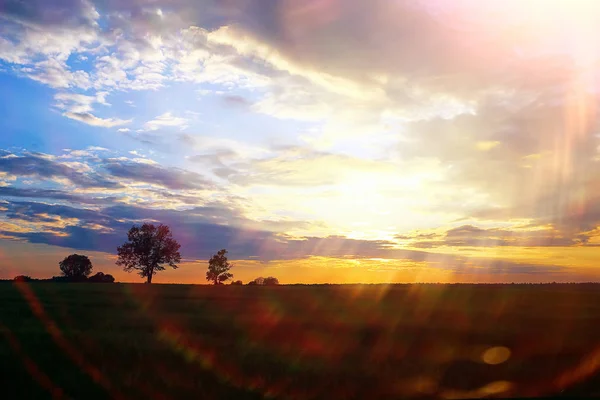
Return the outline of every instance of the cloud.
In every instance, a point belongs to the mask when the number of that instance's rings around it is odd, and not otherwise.
[[[108,118],[109,119],[100,118],[92,114],[94,104],[101,104],[107,106],[111,105],[106,101],[107,92],[98,92],[93,96],[69,92],[59,92],[53,97],[56,100],[55,107],[65,111],[63,115],[69,118],[94,126],[104,127],[108,128],[128,124],[133,120],[127,120]]]
[[[48,60],[38,62],[29,67],[22,68],[18,70],[29,78],[47,85],[53,88],[58,88],[62,89],[72,87],[87,89],[91,87],[90,78],[87,72],[79,70],[80,71],[71,72],[66,64],[57,60]]]
[[[5,155],[0,158],[0,171],[16,175],[20,177],[35,177],[43,179],[65,178],[73,184],[83,187],[117,188],[121,186],[118,182],[111,180],[104,176],[93,172],[89,173],[83,173],[65,163],[54,161],[52,157],[38,153],[27,153],[20,156],[12,154]]]
[[[201,175],[194,172],[173,168],[166,168],[161,166],[138,161],[115,159],[107,159],[103,166],[113,177],[122,178],[134,182],[141,182],[163,186],[167,188],[176,190],[189,189],[209,189],[213,187],[212,183]]]
[[[109,128],[117,126],[125,125],[131,123],[132,119],[126,120],[109,118],[105,119],[104,118],[100,118],[88,112],[67,112],[63,114],[63,115],[71,119],[79,121],[93,126]]]
[[[365,174],[380,172],[392,169],[389,164],[361,158],[326,152],[318,151],[306,146],[276,146],[270,149],[271,155],[250,159],[246,161],[239,161],[241,157],[238,153],[230,149],[222,149],[207,155],[200,155],[190,158],[194,162],[207,162],[215,167],[214,172],[219,176],[239,185],[262,185],[285,186],[312,187],[338,184],[343,183],[358,171]]]
[[[391,248],[392,243],[385,241],[373,241],[349,239],[342,236],[293,238],[263,230],[224,225],[211,221],[211,216],[223,211],[221,207],[199,208],[184,211],[164,210],[151,210],[128,206],[107,207],[98,211],[34,203],[9,203],[7,217],[12,221],[23,225],[25,219],[36,226],[35,230],[21,228],[14,224],[0,224],[0,233],[13,238],[81,250],[92,250],[112,253],[125,240],[127,231],[134,222],[151,221],[166,223],[172,228],[175,237],[182,245],[182,252],[187,259],[206,260],[217,248],[228,248],[232,259],[249,259],[265,262],[277,260],[308,260],[313,257],[343,260],[368,260],[384,258],[392,262],[396,260],[404,262],[402,269],[417,268],[415,263],[425,263],[431,268],[460,275],[478,274],[482,276],[520,274],[540,276],[563,271],[563,267],[492,259],[465,257]],[[354,268],[362,268],[356,262]]]
[[[443,234],[418,234],[413,236],[407,235],[399,235],[395,238],[402,240],[410,240],[409,246],[416,248],[434,248],[443,246],[456,247],[486,247],[493,248],[499,246],[515,246],[520,247],[579,246],[585,244],[588,237],[580,232],[575,233],[571,232],[568,236],[551,226],[517,226],[510,228],[482,228],[471,225],[463,225],[448,230]]]
[[[0,197],[10,197],[36,199],[43,199],[64,200],[76,204],[86,205],[87,204],[92,205],[109,204],[114,203],[117,197],[91,197],[74,194],[65,191],[52,189],[36,189],[9,187],[0,187]]]
[[[227,95],[223,97],[223,100],[227,105],[235,107],[248,107],[253,103],[244,97],[236,95]]]
[[[145,123],[144,127],[148,130],[152,131],[167,127],[178,127],[182,130],[186,128],[189,121],[188,119],[179,117],[173,116],[171,112],[167,112],[163,114],[156,117],[156,118]]]

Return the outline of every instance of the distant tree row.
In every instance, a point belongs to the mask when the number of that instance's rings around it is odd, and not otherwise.
[[[266,278],[260,277],[257,278],[247,283],[247,285],[252,286],[272,286],[279,285],[279,282],[277,278],[273,277],[268,277]],[[238,281],[233,281],[232,280],[231,285],[235,285],[240,286],[244,283],[240,280],[236,280]]]
[[[135,270],[142,278],[146,278],[146,283],[151,283],[154,275],[158,272],[164,270],[166,265],[174,269],[178,268],[177,263],[181,263],[180,245],[173,237],[169,227],[162,224],[156,226],[145,222],[141,227],[134,226],[129,230],[127,242],[117,248],[118,258],[116,264],[124,267],[125,271],[130,272]],[[215,285],[221,285],[231,279],[233,285],[242,285],[242,281],[233,281],[233,275],[230,271],[234,266],[228,261],[226,249],[221,249],[209,259],[206,280]],[[265,278],[259,277],[247,284],[252,285],[262,285],[267,286],[280,284],[277,278],[271,277]]]
[[[14,278],[14,281],[21,282],[43,281],[62,282],[79,282],[102,283],[113,283],[115,280],[112,275],[101,272],[91,275],[93,269],[93,265],[88,257],[84,255],[73,254],[66,257],[58,263],[61,272],[61,276],[55,276],[49,279],[44,279],[38,280],[25,275],[20,275]]]
[[[117,248],[118,257],[116,264],[123,267],[124,271],[128,272],[135,271],[150,284],[154,275],[159,272],[165,270],[165,265],[175,269],[179,268],[177,264],[181,262],[180,245],[173,237],[170,228],[166,225],[161,224],[157,226],[146,223],[141,226],[133,226],[128,232],[126,242]],[[50,281],[65,282],[106,282],[111,283],[115,280],[112,275],[99,272],[90,277],[93,267],[89,258],[85,255],[71,254],[59,263],[61,276],[51,277]],[[221,285],[228,280],[232,280],[231,285],[243,285],[242,281],[233,281],[233,275],[230,271],[234,266],[228,261],[226,249],[221,249],[209,259],[206,280],[215,285]],[[259,277],[249,282],[248,285],[267,286],[279,285],[279,280],[274,277]],[[26,282],[36,280],[28,276],[20,275],[13,280]]]

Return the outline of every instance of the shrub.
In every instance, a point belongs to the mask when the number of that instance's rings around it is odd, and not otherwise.
[[[279,282],[277,278],[273,277],[269,277],[265,278],[261,277],[259,277],[249,282],[248,285],[268,286],[272,286],[279,285]]]
[[[279,284],[279,282],[277,278],[273,277],[268,277],[264,279],[263,284],[263,285],[268,286],[280,285]]]
[[[99,272],[94,275],[89,278],[88,277],[88,282],[97,283],[114,283],[115,279],[112,275],[108,274],[105,274],[101,272]]]
[[[13,280],[16,282],[31,282],[35,280],[29,276],[23,275],[18,275],[20,276],[16,276]]]
[[[74,277],[66,276],[53,276],[50,280],[50,281],[60,283],[70,283],[81,282],[85,282],[88,280],[87,279],[84,275],[83,277],[79,276]]]

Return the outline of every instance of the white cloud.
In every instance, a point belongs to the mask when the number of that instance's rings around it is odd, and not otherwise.
[[[98,92],[93,96],[70,92],[59,92],[53,97],[57,102],[53,105],[63,111],[63,115],[67,117],[93,126],[104,127],[108,128],[128,124],[132,119],[126,120],[115,118],[100,118],[93,114],[93,104],[101,104],[107,106],[111,105],[105,101],[109,92]]]
[[[178,127],[183,130],[188,126],[189,119],[174,116],[171,112],[167,112],[158,116],[154,119],[146,122],[144,126],[145,130],[153,131],[161,128],[170,127]]]
[[[127,120],[108,118],[106,119],[100,118],[88,112],[67,112],[63,114],[63,115],[71,119],[79,121],[93,126],[109,128],[113,127],[128,124],[133,120]]]

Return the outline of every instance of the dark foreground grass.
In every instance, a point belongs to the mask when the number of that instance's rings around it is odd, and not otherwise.
[[[191,285],[2,283],[0,287],[0,356],[1,398],[121,398],[156,399],[185,398],[210,399],[256,398],[331,399],[360,398],[451,398],[562,395],[600,395],[600,285],[452,285],[213,287]],[[511,352],[502,351],[488,350],[501,345]]]

